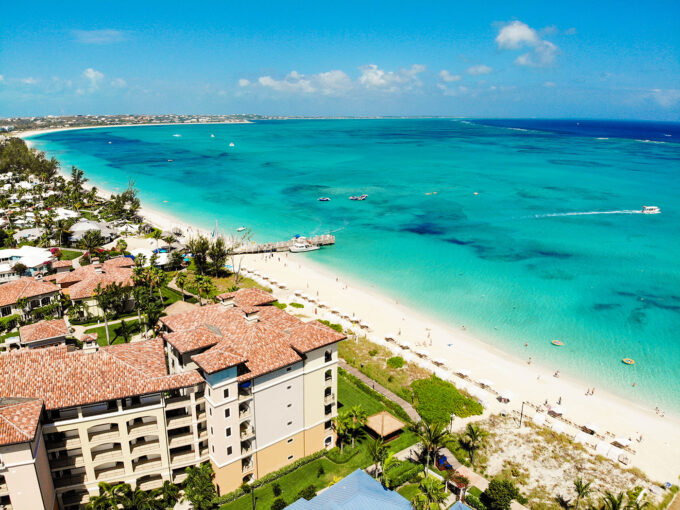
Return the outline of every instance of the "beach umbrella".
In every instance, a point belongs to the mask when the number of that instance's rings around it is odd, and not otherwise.
[[[592,434],[597,434],[597,433],[600,429],[600,427],[596,424],[591,422],[585,425],[584,424],[584,428]]]
[[[533,415],[532,420],[535,424],[541,426],[545,424],[546,419],[545,414],[541,413],[537,413]]]
[[[559,433],[564,433],[566,432],[566,428],[564,424],[559,421],[555,421],[551,424],[551,428],[554,432]]]
[[[429,354],[430,353],[426,350],[424,349],[417,349],[413,351],[419,356],[424,358],[428,356]]]
[[[488,379],[481,379],[477,382],[483,386],[485,387],[489,387],[493,386],[493,382]]]
[[[566,410],[563,406],[559,405],[555,405],[550,408],[550,412],[555,415],[559,415],[560,416],[564,414]]]
[[[338,309],[334,307],[333,307],[331,308],[330,309],[331,313],[336,314],[334,315],[342,316],[342,312]]]
[[[433,358],[433,363],[437,365],[443,366],[447,364],[447,360],[444,358],[435,358],[434,360]]]
[[[607,457],[612,460],[615,461],[619,460],[619,457],[625,453],[622,449],[615,446],[611,446],[607,452],[606,457]]]
[[[504,390],[500,393],[500,397],[502,400],[509,401],[515,398],[514,393],[508,390]]]
[[[463,377],[469,377],[471,374],[470,370],[465,368],[459,368],[455,370],[456,371],[454,372]]]
[[[318,306],[322,308],[328,308],[328,306],[325,302],[321,301],[318,301]]]
[[[621,437],[615,437],[611,444],[616,446],[617,445],[621,446],[622,447],[627,447],[632,443],[629,439]]]
[[[363,328],[368,329],[369,327],[369,326],[366,322],[362,321],[360,321],[359,324],[360,327]]]
[[[302,296],[302,291],[298,290],[294,290],[293,293],[294,295],[298,296]]]

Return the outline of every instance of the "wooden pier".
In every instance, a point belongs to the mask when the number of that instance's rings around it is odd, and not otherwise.
[[[235,250],[235,254],[247,254],[268,253],[289,251],[291,246],[297,241],[294,237],[292,240],[270,243],[266,243],[258,244],[254,243],[241,246]],[[325,246],[335,244],[335,236],[328,234],[307,238],[306,238],[309,243],[316,246]]]

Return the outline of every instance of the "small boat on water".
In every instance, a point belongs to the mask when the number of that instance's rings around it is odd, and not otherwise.
[[[349,199],[355,201],[361,201],[365,200],[368,196],[367,194],[363,194],[359,196],[350,196]]]
[[[321,197],[317,199],[319,200],[318,201],[324,202],[328,202],[332,200],[328,197]]]
[[[243,226],[236,229],[237,232],[241,232],[246,230],[246,227]]]
[[[631,365],[635,364],[635,362],[633,359],[629,358],[623,358],[622,361],[624,364]]]
[[[556,346],[562,346],[565,344],[562,341],[558,340],[553,340],[551,343]]]
[[[180,137],[183,135],[179,134],[173,134],[173,137]]]
[[[234,147],[235,145],[232,141],[229,145],[229,147]]]
[[[642,214],[658,214],[661,212],[659,207],[655,206],[643,206],[642,210],[641,211]]]
[[[320,249],[320,247],[316,245],[311,244],[305,237],[298,237],[290,248],[290,252],[295,253],[314,251]]]
[[[216,136],[213,134],[211,134],[210,137],[213,138]]]

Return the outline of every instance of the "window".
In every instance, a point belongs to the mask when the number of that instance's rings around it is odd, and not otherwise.
[[[287,367],[286,370],[288,372],[290,372],[292,369],[292,367]]]
[[[289,438],[287,441],[288,444],[292,443],[294,439],[295,438]]]
[[[326,352],[325,350],[325,362],[329,362],[332,361],[332,352],[331,350],[327,350]]]
[[[227,455],[232,455],[232,447],[230,446],[228,447],[227,448]]]
[[[288,458],[289,461],[293,459],[294,457],[294,455],[290,455]]]
[[[292,406],[292,404],[290,403],[286,406],[289,408],[293,407]]]
[[[7,316],[11,314],[11,307],[7,306],[6,307],[2,307],[2,317]]]
[[[209,408],[209,415],[212,416],[212,408]]]
[[[287,390],[290,390],[292,387],[292,385],[288,385],[287,388]]]
[[[210,397],[211,395],[211,390],[212,389],[208,388],[207,391],[208,396]]]
[[[332,421],[326,421],[325,424],[325,428],[326,430],[330,430],[332,427]]]
[[[291,424],[294,422],[290,421],[288,423],[287,421],[287,426],[293,425]]]
[[[228,388],[223,390],[223,397],[224,399],[228,399],[229,397],[229,390]]]
[[[214,453],[215,449],[214,451],[214,445],[210,448],[212,449],[212,453]]]
[[[213,432],[213,428],[211,425],[210,429],[210,433],[212,436]]]
[[[230,416],[230,408],[226,408],[224,412],[225,418],[229,418]]]
[[[231,427],[227,427],[225,432],[226,436],[226,437],[230,437],[231,435]]]

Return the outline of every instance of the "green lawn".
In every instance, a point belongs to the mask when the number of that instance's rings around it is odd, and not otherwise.
[[[61,250],[61,253],[59,257],[59,260],[73,260],[79,257],[83,254],[82,252],[71,250]]]
[[[345,477],[357,469],[363,469],[372,464],[368,451],[367,444],[371,439],[364,435],[357,440],[358,453],[350,458],[347,445],[343,459],[344,463],[336,463],[325,457],[313,461],[305,466],[301,467],[277,480],[283,492],[281,496],[289,505],[295,501],[300,490],[311,484],[319,490],[328,486],[332,481]],[[379,401],[354,386],[341,374],[338,381],[338,397],[344,406],[360,405],[370,414],[383,410],[385,406]],[[269,510],[274,499],[271,483],[255,490],[257,500],[256,509]],[[391,454],[400,451],[414,444],[417,440],[412,432],[406,431],[397,439],[388,443]],[[242,497],[235,501],[221,506],[219,510],[252,510],[252,503],[250,497]],[[321,465],[326,473],[318,477],[318,470]]]
[[[418,492],[418,484],[406,484],[398,489],[397,492],[409,501],[411,501]]]
[[[168,306],[178,301],[182,301],[182,297],[180,292],[166,286],[167,287],[162,287],[161,292],[163,296],[164,302],[164,306]],[[185,300],[191,303],[196,303],[199,301],[195,298],[191,297],[186,297]]]
[[[85,333],[98,333],[98,344],[101,346],[107,346],[106,333],[106,329],[104,325],[98,327],[85,330]],[[111,342],[111,344],[118,344],[125,343],[123,338],[118,336],[118,331],[122,324],[118,323],[109,325],[109,331]],[[139,325],[137,319],[132,319],[125,321],[132,329],[134,334],[139,333]]]

